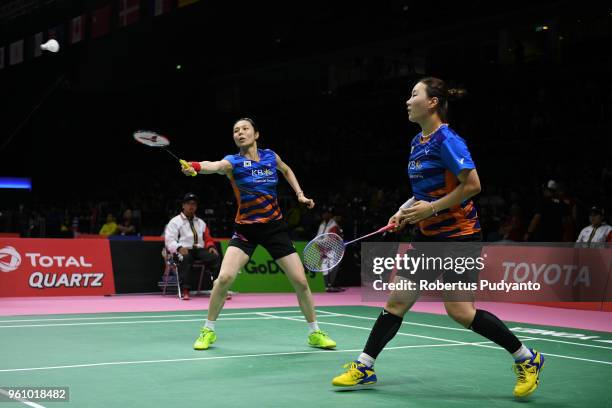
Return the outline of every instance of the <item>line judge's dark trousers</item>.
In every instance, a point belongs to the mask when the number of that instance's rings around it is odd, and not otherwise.
[[[216,279],[218,275],[220,266],[220,256],[214,254],[209,252],[208,249],[200,248],[189,250],[188,254],[183,256],[183,260],[179,263],[178,270],[181,286],[188,289],[192,288],[193,273],[192,269],[193,263],[197,260],[203,262],[214,279]],[[198,278],[199,274],[197,274]]]

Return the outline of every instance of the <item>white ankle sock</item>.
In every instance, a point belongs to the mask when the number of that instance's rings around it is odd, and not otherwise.
[[[375,362],[375,358],[373,358],[367,354],[362,352],[358,358],[358,360],[359,362],[365,364],[366,366],[373,367]]]
[[[206,320],[205,325],[205,327],[210,329],[214,331],[215,329],[215,325],[216,321]]]
[[[529,349],[524,345],[522,345],[516,352],[512,353],[513,358],[514,357],[515,361],[527,359],[533,357],[533,355]]]
[[[309,329],[309,334],[314,332],[320,330],[318,324],[319,323],[315,320],[316,321],[310,322],[308,323]]]

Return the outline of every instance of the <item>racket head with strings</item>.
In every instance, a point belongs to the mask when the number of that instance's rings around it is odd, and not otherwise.
[[[336,267],[341,261],[345,252],[345,245],[343,239],[338,235],[334,233],[324,233],[316,237],[308,243],[304,249],[303,256],[303,261],[306,268],[311,271],[318,272],[326,272]]]
[[[145,130],[138,130],[133,133],[134,139],[140,143],[152,147],[166,147],[170,145],[170,142],[168,138],[153,131]]]
[[[153,147],[162,148],[167,152],[173,157],[179,161],[183,169],[189,168],[190,165],[184,160],[178,158],[176,155],[166,148],[170,145],[170,141],[167,137],[150,130],[138,130],[133,133],[133,136],[136,141],[147,146]],[[195,177],[197,174],[197,172],[193,171],[188,174]]]

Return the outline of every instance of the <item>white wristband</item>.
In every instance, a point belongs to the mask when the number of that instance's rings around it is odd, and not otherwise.
[[[412,197],[409,199],[399,207],[400,210],[410,208],[417,200],[413,197]]]

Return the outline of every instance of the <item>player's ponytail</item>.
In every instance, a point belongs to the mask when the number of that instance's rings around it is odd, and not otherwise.
[[[420,80],[419,82],[426,85],[426,91],[429,98],[437,97],[438,103],[436,106],[436,111],[443,123],[448,121],[448,102],[458,100],[466,96],[467,92],[465,89],[459,88],[452,88],[448,89],[446,83],[441,79],[433,77],[428,77]]]

